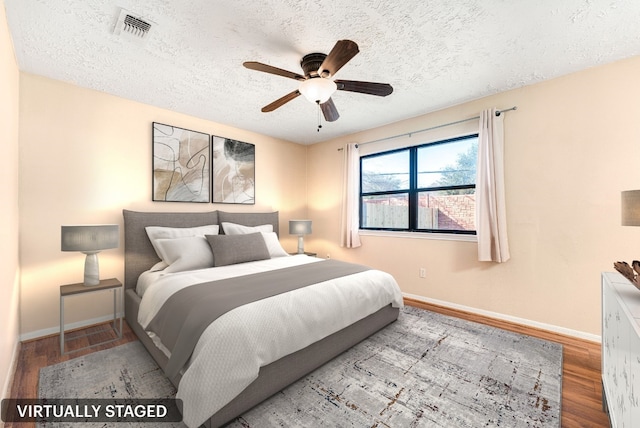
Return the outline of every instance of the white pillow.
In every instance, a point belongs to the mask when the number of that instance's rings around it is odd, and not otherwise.
[[[275,232],[262,232],[263,237],[271,258],[277,257],[290,256],[282,247]]]
[[[169,239],[157,239],[156,243],[164,256],[164,261],[170,265],[163,271],[168,272],[179,272],[214,267],[214,260],[212,250],[206,238],[199,236]]]
[[[215,235],[219,233],[219,225],[207,225],[205,226],[187,228],[175,228],[169,227],[149,226],[145,227],[148,236],[158,256],[161,260],[166,262],[165,258],[158,246],[156,242],[159,239],[171,239],[196,236]]]
[[[250,227],[233,223],[225,222],[221,223],[225,234],[229,235],[248,234],[258,232],[273,232],[273,225],[269,224],[262,225]]]
[[[165,261],[161,261],[157,263],[150,269],[149,270],[150,272],[154,272],[162,270],[169,266],[168,265]]]

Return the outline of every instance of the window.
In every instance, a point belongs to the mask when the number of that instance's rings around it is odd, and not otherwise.
[[[360,229],[442,233],[475,234],[475,187],[478,134],[364,156],[360,157]]]

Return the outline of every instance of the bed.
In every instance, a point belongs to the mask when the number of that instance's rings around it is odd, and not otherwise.
[[[144,346],[178,389],[177,397],[183,399],[185,423],[191,428],[196,426],[217,427],[225,424],[397,319],[402,300],[399,288],[391,276],[383,272],[339,265],[328,270],[357,269],[343,277],[329,278],[302,288],[265,297],[258,301],[229,311],[212,323],[195,342],[193,353],[187,352],[189,359],[184,365],[176,364],[182,347],[183,339],[194,341],[195,334],[176,334],[174,352],[163,346],[163,341],[149,331],[160,316],[158,306],[170,313],[171,306],[161,297],[162,306],[150,299],[167,294],[166,289],[177,283],[193,284],[184,294],[203,285],[202,278],[212,276],[215,287],[228,281],[261,281],[266,278],[277,284],[286,269],[301,273],[298,277],[315,277],[300,269],[319,270],[324,263],[341,263],[322,260],[303,255],[287,256],[278,244],[269,245],[268,237],[279,233],[279,213],[233,213],[222,211],[191,213],[143,212],[123,210],[125,254],[125,318]],[[302,312],[313,312],[316,305],[328,319],[319,323],[315,319],[313,335],[300,332],[306,341],[276,345],[277,350],[259,351],[260,355],[238,358],[242,353],[229,350],[211,341],[220,340],[224,343],[242,336],[243,328],[252,329],[264,325],[278,325],[284,321],[273,308],[287,301]],[[214,226],[218,228],[218,236],[206,235],[216,263],[224,261],[225,266],[183,271],[168,275],[154,245],[179,242],[181,239],[151,241],[147,229],[174,228],[179,231]],[[237,389],[221,386],[211,367],[224,364],[216,352],[231,354],[238,361],[248,360],[248,365],[262,361],[254,376],[250,375]],[[254,240],[256,235],[263,236],[271,256],[263,260],[235,263],[234,255],[228,260],[225,246],[219,247],[219,243]],[[377,288],[383,289],[361,306],[350,303],[349,310],[345,312],[343,300],[360,295],[358,290],[373,294]],[[315,306],[305,308],[310,298],[300,293],[328,293],[349,286],[333,301],[325,294],[318,294]],[[268,317],[252,327],[237,327],[231,323],[262,316]],[[241,349],[254,349],[253,338],[238,339]],[[227,271],[246,272],[241,279],[224,277]],[[294,336],[297,323],[286,326],[286,335]],[[210,397],[221,397],[208,412]],[[172,318],[165,318],[163,323],[174,329]],[[339,310],[344,312],[338,316],[328,314]],[[197,297],[198,302],[204,304],[205,298]],[[285,333],[276,331],[274,338]],[[236,233],[245,237],[230,237]],[[202,399],[209,400],[203,406]]]

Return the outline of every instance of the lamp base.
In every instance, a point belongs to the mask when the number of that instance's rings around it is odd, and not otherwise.
[[[99,265],[97,252],[92,252],[90,253],[85,253],[86,255],[84,270],[84,286],[95,286],[100,284],[99,275]]]
[[[298,238],[298,254],[303,254],[304,252],[304,239],[302,235],[301,234]]]

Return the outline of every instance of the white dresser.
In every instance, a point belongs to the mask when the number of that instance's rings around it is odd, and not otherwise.
[[[631,428],[640,426],[640,291],[631,284],[627,279],[617,272],[602,274],[602,365],[603,399],[608,409],[612,428]]]

